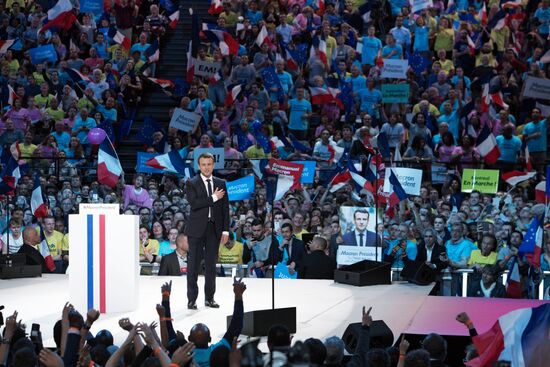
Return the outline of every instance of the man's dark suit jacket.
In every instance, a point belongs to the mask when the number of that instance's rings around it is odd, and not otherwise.
[[[212,176],[213,180],[212,185],[213,194],[218,187],[226,192],[224,197],[214,203],[212,197],[208,195],[207,190],[203,182],[200,174],[188,181],[186,188],[186,196],[191,208],[189,219],[187,226],[187,235],[190,237],[203,237],[206,231],[208,220],[208,209],[211,208],[211,214],[214,221],[216,237],[221,238],[222,231],[229,231],[229,205],[226,185],[224,180]]]
[[[425,243],[421,243],[417,249],[417,254],[416,261],[420,263],[425,263],[427,260],[431,263],[436,265],[436,271],[439,272],[448,266],[447,264],[439,260],[439,256],[446,251],[444,247],[437,244],[438,243],[434,244],[434,245],[430,259],[427,259],[427,251]]]
[[[355,230],[353,230],[343,235],[343,237],[344,245],[353,246],[360,246],[357,242],[356,234]],[[376,246],[376,236],[377,236],[375,232],[367,231],[366,232],[366,237],[364,240],[364,246]]]
[[[304,256],[302,263],[302,265],[298,270],[298,278],[303,279],[334,279],[334,271],[336,268],[336,261],[321,250],[316,250]]]
[[[44,258],[38,250],[31,246],[27,244],[23,244],[23,245],[18,251],[18,253],[26,255],[26,265],[40,265],[42,268],[42,273],[51,273],[47,267]]]
[[[158,276],[177,276],[181,275],[180,267],[178,257],[175,251],[171,253],[162,257],[159,271]]]
[[[296,269],[299,269],[301,265],[306,252],[305,251],[305,247],[303,241],[293,237],[291,241],[291,252],[290,257],[286,265],[291,264],[289,263],[295,262],[296,266]],[[275,257],[276,263],[282,261],[283,257],[283,250],[280,250],[278,245],[275,250]]]
[[[468,288],[467,293],[467,297],[484,297],[481,287],[480,280],[476,280],[471,283]],[[492,291],[490,297],[493,298],[506,298],[507,294],[506,293],[506,289],[504,285],[497,281],[495,287]]]

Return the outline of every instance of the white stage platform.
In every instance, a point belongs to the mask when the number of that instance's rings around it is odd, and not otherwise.
[[[431,288],[405,283],[364,287],[357,287],[335,283],[328,280],[275,280],[275,307],[297,307],[297,332],[293,340],[304,340],[309,337],[324,338],[335,335],[341,337],[348,324],[354,322],[360,322],[362,306],[373,307],[372,315],[375,320],[382,319],[389,325],[396,338],[409,327],[413,319],[426,299]],[[140,289],[139,306],[136,311],[128,313],[114,313],[102,314],[91,330],[94,334],[100,330],[107,328],[114,334],[115,343],[120,344],[125,338],[127,333],[118,327],[118,319],[128,316],[133,323],[158,321],[155,305],[161,301],[160,285],[172,279],[171,309],[175,329],[181,331],[187,336],[191,327],[196,323],[201,322],[207,324],[211,330],[213,342],[219,340],[226,331],[226,316],[232,314],[233,303],[232,278],[217,278],[217,290],[215,299],[221,305],[221,309],[208,309],[204,307],[203,278],[199,276],[199,288],[198,311],[187,310],[186,287],[186,277],[177,277],[141,276],[139,280]],[[40,323],[45,346],[54,346],[52,331],[55,322],[60,319],[63,306],[69,299],[68,275],[45,275],[41,278],[0,280],[0,305],[5,305],[4,316],[10,315],[16,309],[29,330],[32,323]],[[244,310],[247,311],[271,308],[271,279],[247,279],[243,279],[247,286],[244,296]],[[79,310],[85,316],[86,310]]]

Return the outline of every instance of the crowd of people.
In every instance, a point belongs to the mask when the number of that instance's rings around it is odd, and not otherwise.
[[[250,199],[230,203],[231,231],[229,242],[220,244],[219,263],[243,265],[248,276],[263,277],[279,262],[284,262],[292,276],[329,278],[336,265],[337,248],[345,242],[339,223],[340,206],[377,206],[376,244],[383,249],[384,259],[398,268],[429,253],[425,261],[436,269],[475,269],[471,295],[502,296],[506,293],[490,284],[518,261],[524,281],[523,297],[538,297],[534,285],[543,280],[543,271],[550,270],[550,243],[544,235],[540,261],[535,263],[517,251],[533,219],[543,217],[535,199],[535,185],[543,179],[547,148],[547,110],[543,100],[523,95],[526,78],[546,79],[550,10],[547,1],[438,1],[413,13],[410,3],[394,0],[359,5],[349,2],[244,2],[224,0],[214,13],[217,22],[203,27],[199,44],[190,48],[189,59],[221,63],[219,77],[193,76],[183,88],[163,89],[183,110],[200,111],[202,123],[191,133],[158,125],[144,151],[163,153],[175,150],[192,158],[194,148],[224,148],[226,166],[215,174],[230,180],[253,173],[251,160],[269,158],[316,161],[315,182],[286,194],[283,199],[272,204],[262,180],[256,179],[257,189]],[[112,133],[113,143],[122,140],[144,92],[160,86],[151,79],[159,70],[147,51],[170,30],[168,13],[174,10],[173,3],[146,1],[106,1],[104,14],[79,13],[78,3],[72,2],[75,21],[65,27],[42,29],[53,1],[7,1],[0,9],[2,116],[0,126],[3,165],[14,154],[25,168],[14,190],[5,193],[0,221],[2,254],[17,252],[23,244],[22,230],[30,226],[42,231],[56,265],[55,272],[65,272],[69,262],[68,214],[77,213],[79,203],[120,203],[123,213],[140,216],[140,262],[160,265],[159,274],[185,274],[187,245],[185,229],[189,213],[184,176],[136,174],[130,184],[122,178],[114,189],[97,181],[94,159],[89,159],[97,149],[88,140],[89,129],[99,126]],[[362,173],[372,166],[381,179],[387,166],[402,165],[424,169],[421,193],[392,207],[382,191],[357,190],[353,181],[334,191],[330,180],[350,162]],[[538,175],[511,188],[501,179],[497,195],[461,192],[462,168],[497,168],[502,173],[516,169],[536,171]],[[42,189],[48,204],[48,216],[36,219],[30,205],[35,172],[40,172]],[[408,60],[407,79],[383,78],[385,60]],[[383,85],[408,84],[408,100],[403,103],[388,101],[382,92]],[[31,49],[53,44],[57,61],[32,62]],[[483,146],[486,133],[492,134],[501,154],[493,166]],[[207,29],[219,31],[239,43],[236,53],[208,36]],[[379,156],[376,145],[382,132],[386,137],[391,156]],[[429,172],[439,164],[444,166],[445,182],[435,182]],[[129,50],[114,34],[113,29],[131,41]],[[330,97],[317,104],[319,89],[329,91]],[[317,235],[304,242],[301,237],[308,232]],[[240,93],[233,95],[235,83],[241,86]]]

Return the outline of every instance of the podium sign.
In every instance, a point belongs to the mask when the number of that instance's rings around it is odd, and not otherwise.
[[[79,214],[69,215],[70,266],[69,273],[69,283],[70,301],[77,309],[86,310],[93,308],[98,309],[101,313],[131,311],[138,308],[139,252],[139,217],[134,215],[119,215],[119,204],[79,204]]]

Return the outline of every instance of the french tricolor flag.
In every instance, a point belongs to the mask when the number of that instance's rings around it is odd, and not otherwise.
[[[482,129],[477,138],[476,145],[480,154],[484,159],[486,163],[491,165],[496,163],[501,154],[495,138],[488,125],[484,125]]]
[[[504,173],[503,172],[502,177],[509,185],[514,186],[522,182],[530,179],[536,176],[537,172],[534,171],[530,172],[523,172],[515,170],[510,172]]]
[[[0,55],[4,55],[10,48],[15,42],[15,40],[11,39],[13,40],[0,40]]]
[[[8,99],[8,103],[9,105],[13,105],[16,99],[20,98],[19,97],[11,86],[12,85],[7,84],[8,88],[8,94],[9,92]]]
[[[180,15],[180,11],[178,10],[175,11],[175,12],[170,15],[169,16],[169,25],[171,29],[175,29],[177,26],[179,19]]]
[[[131,46],[131,40],[122,33],[115,27],[114,26],[110,28],[108,32],[108,36],[116,43],[120,45],[126,50],[130,50]]]
[[[483,1],[482,4],[482,6],[477,14],[479,19],[482,26],[487,26],[488,20],[487,10],[486,8],[485,1]]]
[[[326,89],[322,87],[310,87],[311,99],[312,104],[320,105],[329,104],[335,100],[334,96]]]
[[[100,214],[98,215],[86,214],[86,259],[87,263],[86,284],[86,301],[88,309],[98,309],[101,313],[105,313],[107,309],[107,292],[106,267],[107,261],[106,240],[106,214]]]
[[[510,298],[521,298],[522,294],[521,284],[521,280],[519,272],[519,265],[517,260],[518,259],[514,257],[509,274],[507,281],[506,289],[507,297]]]
[[[350,172],[347,170],[340,172],[334,176],[330,183],[330,187],[329,191],[333,193],[337,191],[346,185],[352,178]]]
[[[266,26],[264,25],[258,35],[255,42],[257,45],[261,47],[264,43],[266,43],[271,46],[273,44],[269,36]]]
[[[42,191],[41,183],[39,175],[36,175],[33,190],[31,196],[31,209],[33,214],[36,218],[40,218],[48,216],[48,210]]]
[[[408,196],[404,190],[398,179],[396,174],[395,174],[393,169],[390,169],[390,175],[389,180],[390,186],[393,192],[391,193],[389,198],[389,202],[392,207],[404,200],[408,198]]]
[[[88,82],[92,82],[92,78],[84,74],[77,70],[72,68],[69,68],[65,70],[66,72],[73,81],[78,83],[82,81],[88,83]]]
[[[145,54],[147,57],[148,62],[152,63],[156,63],[159,59],[160,58],[159,45],[158,40],[154,40],[151,44],[147,50],[145,50]]]
[[[491,329],[472,338],[479,356],[465,363],[469,367],[478,367],[493,366],[495,362],[501,360],[510,362],[511,366],[520,366],[531,367],[546,366],[550,357],[548,327],[550,323],[550,303],[546,303],[534,308],[525,308],[512,311],[498,318],[496,322]]]
[[[239,84],[237,85],[229,86],[228,88],[228,92],[226,96],[225,102],[225,106],[232,106],[238,98],[242,91],[242,86],[243,85]]]
[[[40,242],[37,246],[37,248],[40,253],[43,257],[45,262],[46,267],[50,272],[54,272],[56,268],[55,264],[48,245],[45,235],[44,229],[39,225],[40,238]]]
[[[70,29],[75,22],[76,21],[76,17],[73,11],[73,7],[70,0],[59,0],[54,7],[50,9],[47,13],[47,23],[37,32],[44,32],[48,29],[53,27],[68,30],[66,29]]]
[[[211,25],[203,22],[202,30],[202,34],[206,37],[212,42],[217,43],[223,56],[237,55],[240,45],[228,32],[218,29],[216,25]]]
[[[185,162],[177,150],[173,150],[168,153],[156,156],[146,161],[146,165],[166,172],[173,173],[185,174],[186,167],[187,167]]]
[[[113,188],[117,185],[120,176],[123,172],[122,167],[115,150],[107,136],[104,141],[100,144],[98,152],[98,166],[97,171],[99,183],[106,185]]]
[[[341,157],[343,156],[345,148],[337,146],[335,142],[330,141],[327,147],[330,154],[329,162],[332,163],[338,163]]]
[[[212,15],[216,15],[222,13],[223,11],[223,5],[221,0],[212,0],[210,6],[208,10],[208,14]]]
[[[167,88],[174,88],[174,82],[170,81],[172,80],[167,80],[149,77],[148,76],[148,80],[164,89]]]

